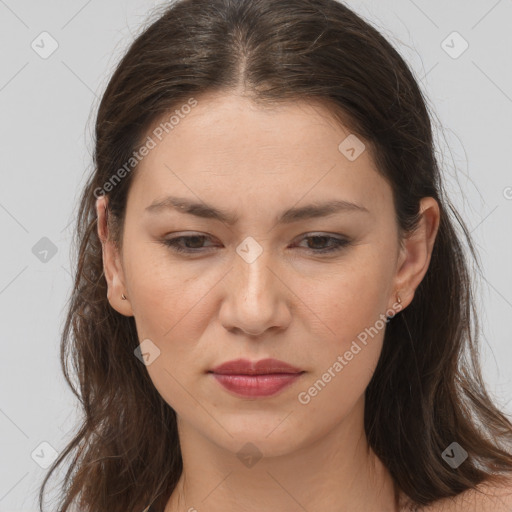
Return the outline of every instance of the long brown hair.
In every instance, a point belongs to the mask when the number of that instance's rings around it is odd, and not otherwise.
[[[39,492],[39,505],[43,511],[43,493],[49,477],[68,456],[73,455],[63,483],[59,512],[67,512],[75,501],[83,512],[140,512],[149,502],[162,511],[182,472],[182,463],[175,412],[156,391],[142,362],[133,354],[139,343],[133,317],[124,317],[108,303],[95,206],[98,194],[107,194],[113,239],[120,244],[128,190],[137,169],[131,159],[159,118],[209,91],[236,92],[241,87],[257,102],[322,101],[339,121],[365,142],[381,173],[392,186],[398,228],[403,236],[417,227],[420,198],[434,196],[441,208],[440,226],[428,270],[408,308],[399,312],[386,328],[382,354],[366,392],[365,429],[370,446],[387,467],[398,489],[421,506],[475,487],[483,481],[499,480],[512,472],[512,422],[492,403],[482,380],[478,356],[478,322],[468,255],[480,266],[468,229],[445,195],[433,143],[430,109],[411,71],[392,45],[377,30],[336,0],[180,0],[168,5],[139,35],[119,63],[102,98],[96,118],[94,168],[81,197],[76,226],[77,261],[74,285],[61,343],[61,363],[67,382],[81,402],[83,417],[73,437],[48,472]],[[454,441],[466,450],[468,458],[454,470],[440,454]],[[71,382],[69,364],[76,374],[77,388]]]

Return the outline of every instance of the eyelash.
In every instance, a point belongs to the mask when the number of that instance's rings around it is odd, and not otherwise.
[[[350,240],[334,237],[327,235],[311,235],[303,237],[303,240],[319,238],[324,238],[332,240],[335,245],[331,248],[319,250],[304,248],[314,254],[328,254],[340,251],[351,243]],[[190,249],[184,248],[178,245],[178,240],[189,240],[195,238],[210,238],[206,235],[193,235],[189,236],[181,236],[163,240],[164,245],[170,248],[175,252],[189,254],[195,254],[202,252],[202,248]]]

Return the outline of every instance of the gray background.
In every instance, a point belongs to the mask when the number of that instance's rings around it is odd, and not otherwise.
[[[72,285],[70,251],[74,207],[91,166],[92,138],[95,110],[115,64],[142,27],[151,9],[162,2],[141,1],[99,0],[48,1],[0,0],[0,65],[1,153],[0,222],[2,243],[0,271],[0,307],[3,357],[0,361],[0,512],[36,511],[36,495],[45,470],[39,466],[50,460],[52,449],[62,450],[69,439],[69,431],[76,418],[76,404],[62,377],[59,360],[59,338],[64,319],[66,301]],[[480,253],[484,273],[476,290],[481,317],[483,371],[492,397],[512,414],[512,342],[508,321],[512,316],[512,240],[511,236],[512,200],[512,174],[510,165],[512,97],[512,1],[351,0],[346,3],[383,32],[411,65],[434,111],[438,148],[450,196],[470,229]],[[39,52],[51,50],[51,39],[39,35],[46,30],[58,44],[57,50],[45,60],[31,47],[33,40]],[[461,55],[466,40],[469,46]]]

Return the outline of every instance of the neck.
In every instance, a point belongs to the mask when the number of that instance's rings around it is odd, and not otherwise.
[[[165,508],[165,512],[192,512],[203,510],[210,512],[223,512],[227,510],[243,510],[249,512],[269,512],[277,510],[300,512],[319,510],[326,512],[350,512],[363,511],[394,512],[398,509],[393,481],[385,467],[368,446],[363,426],[364,398],[354,406],[351,412],[330,431],[288,453],[275,456],[268,454],[260,459],[249,459],[243,464],[237,453],[219,446],[179,418],[178,424],[183,462],[183,473]]]

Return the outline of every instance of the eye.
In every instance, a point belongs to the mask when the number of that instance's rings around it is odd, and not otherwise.
[[[202,244],[211,237],[206,235],[195,234],[197,235],[181,236],[163,240],[163,243],[177,253],[186,253],[191,254],[204,253],[206,248],[208,252],[213,246],[203,248]],[[317,247],[302,247],[313,254],[322,254],[340,251],[351,243],[349,239],[336,237],[324,234],[309,234],[301,239],[304,241],[312,240]],[[318,245],[325,245],[328,241],[332,242],[330,246],[318,248]],[[182,242],[186,245],[184,246],[179,244]]]
[[[196,247],[201,245],[201,240],[209,238],[205,235],[193,235],[191,236],[181,236],[169,239],[163,240],[164,244],[170,247],[174,251],[180,253],[197,253],[201,247]],[[181,240],[184,240],[188,245],[190,242],[193,247],[184,247],[179,244]]]
[[[314,253],[328,253],[332,252],[339,251],[350,244],[349,240],[345,238],[341,238],[335,237],[329,235],[321,234],[310,234],[302,239],[304,240],[313,240],[318,242],[312,245],[324,245],[327,241],[331,241],[332,245],[330,247],[316,248],[307,247],[306,249]]]

